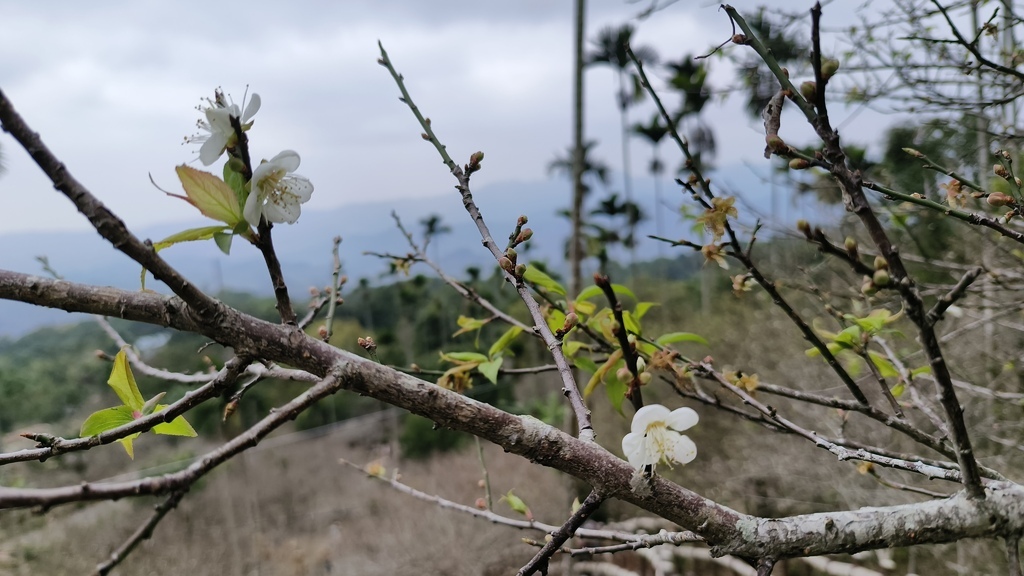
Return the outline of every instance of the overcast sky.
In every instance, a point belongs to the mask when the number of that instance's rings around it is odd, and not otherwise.
[[[572,2],[567,0],[338,2],[299,3],[130,0],[98,3],[50,0],[5,4],[0,25],[0,86],[23,116],[81,181],[133,227],[195,218],[194,209],[153,189],[147,175],[169,190],[179,190],[172,168],[187,161],[200,168],[196,145],[182,145],[183,137],[195,133],[196,105],[219,85],[239,103],[246,90],[260,93],[263,103],[250,136],[254,160],[293,148],[303,157],[299,172],[312,180],[316,190],[306,209],[332,208],[343,204],[445,194],[454,183],[432,148],[419,138],[420,131],[386,71],[376,64],[378,39],[382,41],[417,102],[455,158],[463,163],[478,148],[486,153],[483,172],[474,179],[478,189],[490,181],[545,179],[547,163],[571,143]],[[6,172],[0,178],[0,200],[8,217],[0,225],[0,232],[88,228],[88,224],[48,182],[12,138],[0,134]],[[636,43],[652,45],[668,60],[706,51],[731,35],[728,20],[716,3],[683,0],[637,23]],[[734,100],[712,105],[706,115],[724,149],[718,163],[762,162],[763,133]],[[598,155],[618,169],[618,121],[610,69],[587,72],[587,137],[600,140]],[[591,39],[601,27],[629,22],[645,5],[616,0],[594,0],[588,4],[587,35]],[[726,60],[714,60],[712,84],[723,89],[734,81]],[[633,154],[637,171],[643,171],[648,151],[637,141]],[[758,2],[734,0],[735,7],[751,13]],[[647,120],[649,107],[633,117]],[[462,209],[453,196],[451,210]]]

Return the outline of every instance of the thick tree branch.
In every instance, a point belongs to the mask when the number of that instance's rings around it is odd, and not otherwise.
[[[105,484],[89,484],[49,489],[0,489],[0,506],[7,508],[170,492],[190,483],[192,476],[206,473],[211,466],[250,446],[303,408],[343,387],[432,419],[446,427],[471,433],[542,465],[552,467],[583,480],[608,497],[623,499],[690,530],[710,542],[716,555],[730,554],[749,559],[772,555],[786,557],[852,552],[868,549],[954,541],[964,538],[991,537],[1024,532],[1024,488],[1010,483],[989,483],[986,500],[972,499],[960,493],[946,499],[907,505],[769,519],[743,515],[706,499],[657,475],[643,491],[635,491],[631,483],[635,470],[624,461],[591,442],[581,441],[531,417],[514,415],[380,365],[312,338],[287,326],[266,322],[229,309],[225,314],[201,323],[174,304],[178,298],[145,293],[131,293],[109,288],[91,290],[70,283],[0,272],[0,298],[11,298],[15,293],[41,304],[115,316],[193,330],[228,346],[320,375],[335,371],[338,377],[321,382],[256,425],[253,429],[180,472],[136,481]],[[67,299],[68,293],[89,296],[81,302]],[[11,280],[19,277],[34,288],[28,290]]]
[[[114,214],[87,189],[71,175],[65,166],[45,145],[38,134],[33,132],[17,112],[4,93],[0,89],[0,124],[5,132],[10,133],[29,154],[44,173],[53,183],[55,188],[69,198],[103,238],[115,248],[127,255],[153,274],[156,279],[164,283],[201,317],[216,317],[224,305],[205,294],[183,277],[156,253],[150,241],[143,242],[130,233],[123,221]]]

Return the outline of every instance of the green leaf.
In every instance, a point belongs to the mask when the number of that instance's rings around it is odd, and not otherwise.
[[[93,413],[83,422],[80,432],[80,437],[87,437],[94,436],[106,431],[131,423],[134,419],[132,409],[123,405],[114,407],[103,409]]]
[[[214,233],[213,238],[219,249],[226,255],[230,255],[230,251],[233,237],[233,234],[225,233]]]
[[[619,414],[623,415],[622,405],[627,389],[626,383],[622,382],[615,376],[613,371],[611,376],[605,381],[605,387],[608,398],[612,405]]]
[[[546,319],[549,327],[553,333],[564,326],[566,315],[562,311],[555,308],[552,308],[548,310]]]
[[[231,169],[231,161],[224,164],[223,175],[224,182],[233,190],[240,205],[243,205],[248,195],[246,188],[246,181],[241,173]],[[248,222],[244,224],[248,228]]]
[[[178,243],[192,241],[198,241],[207,240],[213,238],[219,233],[225,233],[230,232],[230,228],[223,226],[211,226],[185,230],[172,235],[160,241],[153,244],[154,250],[159,251]]]
[[[193,437],[197,436],[196,432],[183,416],[180,415],[169,422],[159,424],[153,427],[152,431],[157,434],[178,436]],[[155,411],[160,412],[167,408],[167,405],[157,405]]]
[[[580,317],[589,316],[593,314],[596,311],[597,307],[594,303],[588,301],[576,300],[573,304],[573,308]]]
[[[597,372],[598,368],[595,362],[589,358],[581,356],[573,357],[574,366],[579,369],[593,374]]]
[[[605,376],[614,365],[622,360],[622,350],[618,349],[613,352],[609,356],[605,363],[599,368],[595,370],[590,380],[584,390],[584,398],[588,397],[592,394],[598,383],[604,380]]]
[[[562,296],[566,296],[566,292],[565,288],[548,275],[535,266],[529,266],[526,271],[523,277],[525,281],[545,291],[553,292]]]
[[[582,342],[577,341],[573,340],[574,341],[569,341],[563,342],[562,348],[564,355],[568,358],[573,358],[576,354],[584,345]]]
[[[617,284],[612,284],[612,291],[618,295],[622,295],[627,296],[635,301],[639,301],[638,300],[634,293],[627,287],[623,285]]]
[[[638,320],[642,319],[644,315],[648,312],[650,308],[661,304],[654,302],[638,302],[634,310],[634,314]]]
[[[637,351],[646,357],[650,357],[659,351],[658,347],[654,345],[644,341],[637,341],[636,346]]]
[[[140,433],[136,433],[123,438],[118,440],[119,444],[120,442],[131,459],[134,459],[133,442],[136,438],[140,436]]]
[[[894,398],[900,398],[905,391],[905,385],[901,382],[890,389],[890,392]]]
[[[883,355],[873,351],[869,351],[868,355],[872,362],[876,367],[883,378],[895,378],[899,377],[899,373],[893,364]]]
[[[844,348],[859,348],[862,344],[862,328],[858,325],[846,327],[832,340],[841,347]]]
[[[115,357],[114,364],[108,383],[114,390],[124,405],[135,411],[141,411],[145,403],[137,385],[128,363],[126,355],[122,348]]]
[[[461,328],[451,336],[454,337],[480,329],[491,320],[482,320],[460,315],[457,320],[457,324]]]
[[[579,301],[587,300],[596,296],[603,294],[603,292],[601,288],[595,285],[591,285],[581,291],[576,300]]]
[[[502,496],[500,500],[505,501],[512,510],[529,518],[532,519],[532,514],[529,509],[529,508],[523,500],[514,494],[512,490],[509,490],[509,492]]]
[[[238,195],[225,181],[210,173],[198,170],[185,165],[176,166],[176,171],[190,203],[194,205],[202,214],[210,218],[226,223],[229,227],[233,227],[244,219]]]
[[[708,345],[707,340],[697,334],[686,332],[674,332],[665,334],[657,338],[655,341],[658,345],[663,346],[676,343],[685,342],[693,342],[705,345]]]
[[[623,311],[623,324],[627,331],[636,334],[641,334],[642,330],[641,326],[636,318],[628,311]]]
[[[481,363],[486,362],[489,360],[484,354],[473,352],[453,352],[449,353],[442,353],[440,357],[444,360],[455,363],[465,363],[472,362]]]
[[[478,371],[484,376],[493,384],[497,384],[497,379],[498,373],[502,365],[504,358],[499,356],[493,360],[485,362],[481,362],[477,367]]]
[[[912,378],[922,374],[929,374],[933,371],[930,365],[924,365],[920,367],[912,370],[910,374]]]
[[[507,346],[523,331],[519,326],[513,326],[506,331],[490,348],[487,355],[492,358],[504,351]]]

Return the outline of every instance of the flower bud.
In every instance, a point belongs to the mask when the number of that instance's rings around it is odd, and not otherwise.
[[[513,265],[517,263],[517,252],[512,248],[507,248],[505,252],[505,256],[511,261]]]
[[[874,268],[877,270],[888,269],[888,261],[882,256],[880,255],[875,257],[874,262]]]
[[[627,382],[631,380],[632,375],[627,367],[622,367],[616,371],[616,375],[617,379],[621,382]]]
[[[471,155],[470,160],[470,164],[479,164],[484,158],[484,153],[481,151],[477,151]]]
[[[481,497],[476,500],[475,504],[478,509],[485,510],[487,506],[486,505],[486,501],[485,499]]]
[[[321,325],[318,330],[318,335],[321,339],[325,339],[328,335],[328,331],[326,326],[325,325]]]
[[[744,45],[749,44],[749,40],[746,35],[739,33],[732,35],[731,41],[738,45]]]
[[[844,243],[845,249],[849,252],[856,252],[858,245],[857,241],[852,237],[847,236]]]
[[[866,296],[871,296],[877,293],[877,286],[873,282],[872,278],[866,277],[864,282],[861,287],[861,292]]]
[[[646,371],[646,367],[647,368],[645,359],[641,357],[637,357],[636,363],[637,371],[642,373],[642,372]]]
[[[806,81],[801,84],[800,89],[801,94],[807,102],[812,102],[816,101],[816,83],[811,81]]]
[[[500,268],[509,274],[514,274],[515,267],[510,259],[505,256],[503,256],[498,259],[498,261]]]
[[[779,153],[785,152],[788,147],[782,138],[777,135],[778,134],[774,134],[766,137],[766,143],[769,148],[774,152]]]
[[[1005,167],[1001,164],[994,164],[993,168],[995,175],[1005,179],[1009,178],[1009,173]]]
[[[840,66],[839,60],[831,58],[821,60],[821,74],[824,79],[830,79],[838,70]]]
[[[563,333],[567,333],[574,327],[578,324],[578,315],[574,312],[569,312],[566,316],[563,324],[562,331]]]
[[[524,276],[527,269],[526,264],[519,263],[521,264],[516,265],[515,269],[513,274],[517,281],[522,281]]]
[[[890,276],[888,271],[884,269],[879,269],[874,272],[872,278],[872,282],[875,286],[880,287],[884,287],[889,285],[891,280]]]
[[[649,372],[643,372],[638,375],[638,379],[641,385],[647,385],[652,379],[654,375]]]
[[[999,151],[1000,156],[1001,156],[1006,160],[1011,160],[1011,156],[1009,152],[1004,149]]]
[[[901,148],[904,152],[916,158],[921,159],[925,157],[924,154],[917,150],[912,148]]]
[[[528,219],[526,215],[521,215],[517,220],[517,226],[523,227],[528,221]]]
[[[807,220],[802,219],[797,220],[797,229],[802,232],[809,237],[811,230],[810,225]]]
[[[795,170],[804,170],[810,167],[810,163],[806,159],[800,158],[795,158],[789,161],[789,168]]]
[[[1001,192],[993,192],[988,195],[986,202],[990,205],[996,207],[1001,207],[1013,203],[1013,198],[1006,194]]]
[[[525,242],[532,238],[533,232],[531,228],[524,228],[520,233],[516,239],[517,244]]]

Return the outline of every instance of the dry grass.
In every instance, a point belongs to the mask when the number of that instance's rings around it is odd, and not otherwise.
[[[339,458],[361,463],[381,456],[389,471],[398,466],[404,481],[425,491],[471,505],[482,493],[478,486],[480,470],[475,447],[423,461],[404,461],[386,456],[387,446],[367,447],[360,437],[374,432],[341,426],[326,435],[310,438],[300,435],[269,442],[220,468],[200,483],[158,528],[152,540],[143,544],[125,563],[119,573],[163,575],[282,575],[311,574],[395,575],[432,573],[457,575],[506,574],[522,565],[536,550],[520,542],[515,530],[460,515],[396,492],[389,487],[338,463]],[[43,518],[21,514],[21,527],[6,522],[4,546],[0,546],[0,575],[87,574],[147,517],[155,498],[63,509]],[[538,519],[560,523],[569,508],[564,486],[553,472],[530,465],[489,445],[485,452],[496,493],[513,489],[530,504]],[[512,514],[503,503],[495,502],[496,510]]]

